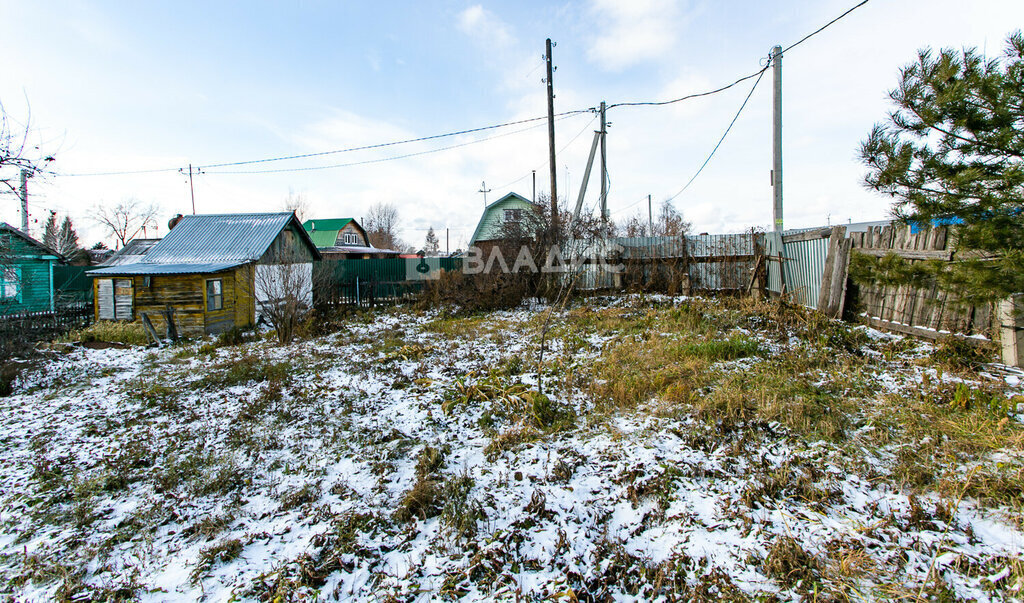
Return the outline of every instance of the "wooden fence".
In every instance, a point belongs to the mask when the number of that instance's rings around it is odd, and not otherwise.
[[[93,311],[91,303],[74,303],[59,307],[54,311],[26,312],[0,315],[0,356],[19,351],[25,346],[34,342],[48,340],[73,330],[87,327],[92,323]]]
[[[935,338],[944,332],[993,337],[997,328],[994,304],[967,306],[958,303],[955,295],[941,290],[935,285],[923,288],[904,286],[869,286],[851,282],[851,309],[873,326],[926,337]],[[870,226],[867,231],[849,234],[854,252],[874,257],[882,257],[893,254],[912,263],[927,260],[940,260],[951,261],[955,259],[947,226],[940,226],[916,230],[906,225]]]

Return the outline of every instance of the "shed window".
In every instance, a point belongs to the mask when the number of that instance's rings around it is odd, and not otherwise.
[[[21,282],[21,268],[14,266],[8,266],[0,268],[0,298],[4,301],[15,301],[20,302],[22,289]]]
[[[522,209],[505,209],[504,212],[504,218],[505,222],[516,223],[520,221],[522,217]]]
[[[223,300],[222,279],[206,280],[207,294],[207,311],[221,310],[223,307]]]

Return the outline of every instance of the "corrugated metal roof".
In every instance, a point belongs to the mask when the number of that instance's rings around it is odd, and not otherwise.
[[[139,263],[104,267],[88,271],[88,276],[113,276],[190,274],[213,273],[233,268],[245,264],[247,261],[235,261],[233,262],[194,263],[162,264]]]
[[[161,239],[134,239],[126,244],[123,248],[115,253],[100,264],[100,266],[114,266],[138,263]]]
[[[377,254],[382,254],[399,255],[401,252],[394,250],[377,248],[370,246],[332,246],[318,248],[322,253],[354,253]]]
[[[263,255],[281,231],[295,215],[290,212],[275,213],[224,214],[218,215],[185,215],[175,226],[141,261],[145,264],[191,264],[256,261]]]
[[[353,218],[327,218],[325,219],[313,219],[307,220],[303,223],[303,227],[309,232],[321,230],[330,230],[337,231],[342,229],[349,223],[353,221]]]

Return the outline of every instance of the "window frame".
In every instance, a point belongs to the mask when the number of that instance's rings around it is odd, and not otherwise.
[[[222,278],[205,279],[205,306],[207,312],[224,310],[224,291]],[[211,286],[217,286],[217,291],[211,293]]]
[[[0,266],[0,301],[5,302],[10,302],[21,303],[23,294],[23,276],[21,266],[12,265],[10,266]],[[9,286],[14,287],[14,295],[8,295],[7,291]]]

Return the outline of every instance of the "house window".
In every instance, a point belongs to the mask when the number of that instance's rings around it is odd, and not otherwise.
[[[206,280],[207,294],[207,311],[221,310],[223,307],[223,300],[222,279]]]
[[[7,266],[0,269],[0,300],[21,302],[21,267]]]
[[[517,223],[521,220],[522,216],[522,209],[504,209],[504,221],[508,223]]]
[[[336,239],[335,245],[343,245],[347,246],[352,245],[358,245],[362,242],[358,234],[359,233],[343,231],[339,233]]]

